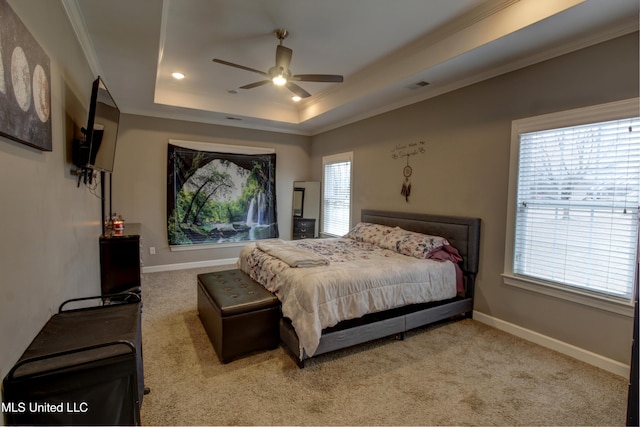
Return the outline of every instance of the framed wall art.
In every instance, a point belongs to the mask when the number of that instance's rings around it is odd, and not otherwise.
[[[0,0],[0,135],[44,151],[52,151],[50,71],[50,59],[26,27],[10,7],[6,0]]]

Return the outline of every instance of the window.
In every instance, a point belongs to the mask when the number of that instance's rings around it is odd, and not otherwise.
[[[505,263],[505,282],[517,285],[525,283],[545,286],[586,296],[629,304],[633,298],[638,236],[638,208],[640,204],[640,120],[637,101],[617,103],[515,121],[512,130],[512,168]]]
[[[349,152],[330,156],[323,157],[323,204],[322,233],[337,236],[342,236],[348,232],[350,228],[351,186],[351,167],[353,154]]]

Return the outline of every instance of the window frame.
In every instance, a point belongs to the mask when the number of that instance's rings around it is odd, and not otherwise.
[[[515,241],[516,209],[520,144],[520,134],[550,129],[582,125],[626,118],[640,115],[640,97],[626,100],[520,119],[512,121],[507,214],[506,223],[504,264],[502,277],[504,284],[539,293],[612,312],[633,318],[633,298],[626,300],[574,287],[566,286],[552,282],[515,274],[513,270]],[[636,262],[636,277],[638,267]]]
[[[326,181],[325,176],[325,166],[329,164],[345,162],[350,162],[349,191],[349,203],[348,224],[348,228],[351,229],[351,216],[353,204],[353,166],[354,168],[353,151],[324,156],[322,158],[322,186],[321,190],[322,194],[321,219],[321,223],[320,234],[324,236],[341,237],[325,231],[325,226],[326,222],[325,217],[325,185]]]

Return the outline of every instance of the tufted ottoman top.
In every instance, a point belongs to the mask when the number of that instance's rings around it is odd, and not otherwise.
[[[215,308],[220,311],[222,317],[235,315],[273,307],[279,304],[277,297],[267,290],[261,285],[253,281],[250,277],[240,270],[228,270],[219,272],[207,273],[198,275],[198,285],[202,287],[211,299]]]

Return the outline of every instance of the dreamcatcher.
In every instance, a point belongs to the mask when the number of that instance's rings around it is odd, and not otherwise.
[[[426,144],[423,140],[416,143],[404,144],[397,144],[391,151],[391,157],[395,160],[406,157],[407,162],[403,169],[403,173],[404,179],[402,185],[401,194],[408,204],[412,185],[410,180],[412,173],[412,169],[409,163],[409,157],[415,155],[420,155],[426,152],[424,145]]]
[[[401,190],[401,195],[405,197],[405,201],[408,203],[409,202],[409,198],[411,191],[411,183],[409,179],[412,173],[412,169],[409,165],[408,162],[409,158],[407,155],[407,164],[404,168],[403,171],[404,179]]]

